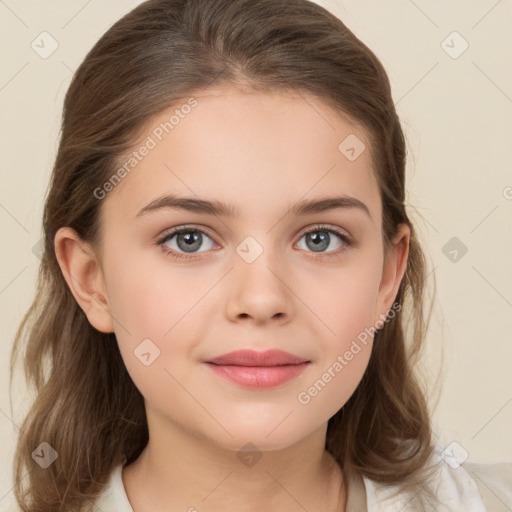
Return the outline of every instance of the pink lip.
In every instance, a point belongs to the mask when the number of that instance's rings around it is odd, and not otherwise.
[[[280,350],[270,350],[262,352],[251,350],[240,350],[204,361],[217,374],[227,379],[244,386],[255,388],[267,388],[279,385],[299,375],[311,361]]]

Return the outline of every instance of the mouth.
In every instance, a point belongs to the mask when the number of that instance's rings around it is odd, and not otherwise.
[[[252,388],[268,388],[280,385],[300,375],[312,361],[280,350],[270,350],[263,352],[259,352],[252,350],[239,350],[211,359],[204,362],[215,374],[242,386]]]

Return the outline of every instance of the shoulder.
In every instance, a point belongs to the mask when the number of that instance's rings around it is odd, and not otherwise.
[[[512,510],[512,462],[488,464],[468,462],[463,466],[470,476],[476,483],[483,500],[487,511]]]
[[[126,494],[122,479],[122,472],[123,464],[119,464],[118,466],[115,466],[111,473],[110,478],[102,493],[95,503],[99,510],[122,512],[133,512],[132,508]]]
[[[502,510],[512,510],[512,463],[490,464],[479,464],[467,462],[460,465],[448,457],[441,447],[435,446],[434,452],[431,463],[433,470],[432,478],[426,484],[441,503],[426,510],[440,512],[486,512]],[[367,512],[390,511],[412,512],[418,510],[418,506],[412,494],[404,492],[397,494],[398,487],[381,484],[364,477],[367,499]]]

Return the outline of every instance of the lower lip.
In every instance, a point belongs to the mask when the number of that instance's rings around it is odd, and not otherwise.
[[[218,365],[211,363],[206,363],[215,373],[231,381],[246,387],[255,388],[269,388],[277,386],[296,377],[304,371],[309,362],[299,364],[264,367],[237,366],[233,365]]]

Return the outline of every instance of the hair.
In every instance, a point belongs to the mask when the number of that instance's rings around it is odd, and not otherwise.
[[[407,224],[411,232],[408,263],[395,300],[409,312],[409,324],[404,323],[403,312],[388,320],[375,336],[370,360],[361,382],[346,404],[328,421],[326,448],[347,473],[353,471],[376,481],[412,491],[422,503],[433,448],[430,413],[417,367],[432,309],[426,315],[426,261],[416,232],[405,208],[406,142],[392,98],[389,80],[380,60],[335,16],[317,4],[304,0],[154,0],[142,3],[111,26],[89,52],[74,75],[64,100],[60,140],[43,211],[43,250],[35,297],[16,333],[11,359],[11,386],[15,362],[24,341],[23,366],[26,381],[37,392],[21,426],[13,464],[15,498],[23,511],[83,511],[100,495],[115,465],[135,461],[149,440],[143,397],[125,368],[114,333],[102,333],[93,328],[67,286],[55,255],[54,238],[59,227],[69,226],[94,247],[101,247],[101,204],[93,192],[107,181],[153,116],[215,83],[265,92],[297,93],[314,96],[342,117],[346,116],[364,129],[370,143],[369,151],[382,202],[382,237],[386,255],[399,223]],[[55,462],[43,470],[30,455],[44,441],[59,453]],[[27,488],[21,483],[29,475]]]

